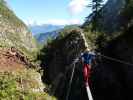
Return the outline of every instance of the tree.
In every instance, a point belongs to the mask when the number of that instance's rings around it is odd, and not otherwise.
[[[92,10],[93,14],[92,23],[92,31],[97,31],[97,30],[99,27],[99,22],[98,20],[101,16],[102,18],[102,15],[100,11],[100,10],[102,7],[103,0],[92,0]]]

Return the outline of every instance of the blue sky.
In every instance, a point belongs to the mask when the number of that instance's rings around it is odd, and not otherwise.
[[[90,0],[5,0],[7,1],[10,8],[13,9],[13,10],[17,16],[21,19],[27,24],[56,24],[60,25],[69,24],[79,24],[84,22],[86,16],[88,16],[91,11],[90,9],[86,7]]]

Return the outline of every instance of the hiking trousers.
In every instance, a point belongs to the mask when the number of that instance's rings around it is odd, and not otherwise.
[[[85,83],[85,85],[91,84],[90,83],[90,79],[91,71],[90,67],[91,69],[91,65],[87,64],[84,64],[83,67],[83,75]]]

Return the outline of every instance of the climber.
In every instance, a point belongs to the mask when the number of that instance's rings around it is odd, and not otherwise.
[[[90,50],[91,49],[86,48],[86,50],[82,53],[81,54],[81,58],[83,65],[83,75],[86,87],[87,86],[91,83],[90,82],[91,68],[92,61],[95,59],[95,53]]]

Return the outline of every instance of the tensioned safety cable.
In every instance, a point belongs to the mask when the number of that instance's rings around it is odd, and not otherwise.
[[[98,54],[98,55],[103,57],[109,60],[110,60],[121,63],[126,65],[133,66],[133,64],[125,61],[114,58],[110,57],[100,54]]]
[[[67,90],[66,100],[70,99],[69,98],[69,94],[71,89],[71,86],[74,74],[75,68],[75,66],[76,62],[75,62],[71,65],[73,65],[73,68],[70,81],[69,80],[68,92]]]

